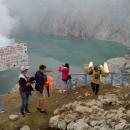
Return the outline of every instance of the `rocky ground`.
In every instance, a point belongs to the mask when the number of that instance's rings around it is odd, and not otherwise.
[[[127,54],[123,57],[112,58],[112,59],[107,60],[107,62],[109,66],[110,71],[113,72],[120,73],[121,70],[125,72],[130,72],[130,53]]]
[[[18,114],[19,110],[20,100],[18,92],[7,94],[3,96],[4,108],[5,112],[0,114],[0,130],[20,130],[24,125],[28,125],[31,130],[52,130],[60,128],[60,129],[77,130],[85,130],[90,129],[88,130],[99,129],[100,126],[103,130],[113,129],[124,128],[130,128],[129,126],[130,120],[130,111],[128,111],[130,107],[129,99],[130,99],[129,95],[125,96],[125,92],[130,90],[129,88],[119,88],[108,86],[103,86],[105,85],[101,86],[101,87],[99,95],[97,96],[92,95],[91,89],[88,85],[88,87],[80,87],[73,90],[70,90],[64,93],[62,93],[54,89],[51,93],[51,97],[46,97],[45,103],[45,107],[48,112],[48,115],[39,113],[36,109],[36,96],[35,91],[30,98],[30,102],[29,106],[31,113],[31,115],[27,115],[23,117]],[[18,117],[15,121],[11,121],[8,116],[13,114],[18,116]],[[21,129],[21,130],[25,130],[26,129]],[[27,126],[25,127],[28,128]]]
[[[57,128],[65,130],[67,129],[68,130],[130,130],[130,123],[128,119],[130,118],[130,110],[126,109],[128,108],[126,107],[130,105],[130,101],[124,101],[124,99],[120,100],[118,96],[119,95],[106,93],[105,95],[101,95],[96,98],[98,99],[94,99],[83,101],[75,101],[71,103],[61,106],[63,107],[57,108],[54,112],[54,116],[52,117],[51,118],[49,123],[52,128]],[[89,95],[89,93],[85,94],[88,95]]]
[[[114,58],[107,60],[107,61],[109,68],[110,72],[114,72],[114,77],[113,86],[117,86],[121,85],[121,75],[122,77],[121,73],[122,71],[124,78],[123,76],[124,80],[123,82],[124,86],[129,86],[130,84],[130,53],[126,54],[125,56],[121,57]]]

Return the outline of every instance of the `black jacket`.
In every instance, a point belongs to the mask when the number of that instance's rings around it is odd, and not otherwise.
[[[21,77],[19,80],[19,85],[20,87],[19,88],[20,92],[27,92],[28,90],[26,85],[27,81],[23,78]]]
[[[42,94],[43,90],[43,86],[46,81],[47,81],[47,77],[43,72],[39,71],[37,71],[35,75],[35,78],[36,82],[35,87],[36,91],[40,91]]]

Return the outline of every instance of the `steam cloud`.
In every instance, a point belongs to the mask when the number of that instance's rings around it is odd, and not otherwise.
[[[0,9],[3,8],[4,12],[3,12],[8,20],[8,21],[0,23],[0,28],[2,23],[3,25],[2,31],[1,29],[0,32],[1,33],[9,34],[11,29],[12,29],[12,25],[14,22],[13,20],[19,21],[19,24],[15,25],[13,29],[13,33],[23,32],[24,31],[41,32],[58,35],[71,36],[79,38],[87,39],[91,39],[95,38],[97,39],[112,40],[116,41],[121,42],[129,46],[130,46],[130,10],[130,0],[4,0],[4,4],[8,7],[9,11],[4,6],[0,4]],[[4,26],[7,25],[6,27]]]
[[[8,8],[4,5],[3,0],[0,0],[0,47],[3,46],[10,44],[13,40],[8,38],[10,37],[9,36],[11,32],[11,28],[12,29],[15,22],[15,21],[9,14]]]

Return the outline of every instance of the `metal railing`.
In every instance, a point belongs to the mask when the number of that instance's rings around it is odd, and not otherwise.
[[[101,83],[106,84],[108,84],[112,86],[122,86],[120,87],[126,86],[130,86],[130,73],[116,73],[112,72],[110,73],[105,77],[101,76]],[[71,74],[71,76],[72,78],[68,80],[67,84],[69,85],[67,86],[73,87],[74,85],[77,86],[88,86],[90,84],[91,80],[91,75],[90,75],[83,73],[77,73],[79,74],[74,73],[76,74]],[[56,80],[56,86],[59,86],[58,89],[61,85],[62,87],[61,78],[59,75]]]
[[[101,82],[104,84],[110,84],[112,86],[130,86],[130,73],[116,73],[112,72],[108,74],[107,77],[102,77],[101,75]],[[71,76],[72,78],[68,80],[68,82],[67,83],[69,88],[76,86],[78,87],[83,86],[88,86],[90,84],[91,80],[91,76],[87,74],[83,73],[79,73],[77,74],[71,74]],[[55,79],[56,81],[56,85],[60,90],[62,85],[61,75],[60,75]],[[0,114],[3,110],[2,105],[2,97],[0,93]]]

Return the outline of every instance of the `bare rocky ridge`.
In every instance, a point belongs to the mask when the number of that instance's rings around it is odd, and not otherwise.
[[[112,59],[107,60],[107,62],[109,66],[111,72],[115,72],[120,73],[122,71],[126,72],[130,72],[130,53],[127,54],[123,57],[112,58]]]
[[[77,101],[61,106],[63,107],[57,108],[54,112],[54,116],[50,118],[49,125],[53,128],[58,128],[64,130],[107,130],[125,130],[130,129],[130,124],[127,120],[128,117],[130,117],[130,110],[127,110],[124,106],[125,102],[126,103],[124,100],[120,100],[117,95],[113,94],[104,94],[106,95],[101,95],[96,99],[84,101]],[[105,109],[104,106],[107,105],[112,108],[110,109]],[[127,103],[130,105],[130,102]]]
[[[107,61],[110,71],[110,72],[114,73],[113,72],[115,73],[114,76],[113,86],[119,86],[121,82],[121,73],[125,73],[124,74],[125,79],[124,86],[129,86],[130,82],[129,83],[130,79],[130,74],[129,76],[130,70],[130,53],[127,54],[123,57],[112,58],[112,59],[107,60]]]

